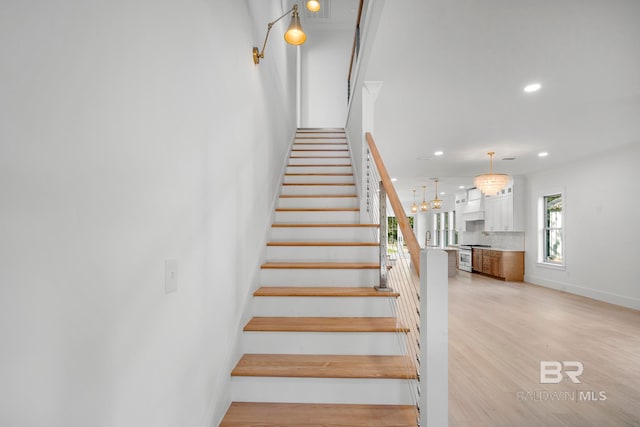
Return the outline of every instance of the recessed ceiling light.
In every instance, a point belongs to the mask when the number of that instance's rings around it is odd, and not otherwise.
[[[524,87],[524,92],[530,93],[535,92],[541,89],[542,85],[539,83],[533,83]]]
[[[434,154],[436,156],[441,156],[443,155],[443,151],[435,151]]]
[[[461,185],[457,188],[462,189],[466,188],[465,187],[464,185]]]
[[[548,152],[541,152],[539,153],[538,154],[539,157],[544,157],[548,156]]]
[[[438,193],[441,195],[445,195],[447,193],[443,192]]]
[[[397,178],[391,178],[392,183],[393,182],[396,182],[397,180]]]

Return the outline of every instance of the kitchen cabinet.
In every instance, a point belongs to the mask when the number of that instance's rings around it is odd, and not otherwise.
[[[488,249],[481,249],[473,248],[473,270],[488,275],[508,281],[524,281],[524,251],[508,251]]]
[[[472,270],[475,271],[483,271],[483,250],[474,248],[472,251]]]
[[[485,214],[484,231],[488,232],[507,231],[524,231],[524,181],[522,177],[512,177],[506,188],[496,195],[485,195],[485,204],[484,202]]]
[[[463,215],[466,208],[467,198],[467,192],[466,191],[462,192],[457,192],[455,195],[455,230],[459,232],[465,231],[465,222],[463,218]]]

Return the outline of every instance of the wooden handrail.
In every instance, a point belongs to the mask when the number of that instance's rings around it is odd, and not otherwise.
[[[369,149],[378,171],[383,185],[389,199],[391,205],[396,216],[397,221],[409,251],[412,263],[419,276],[420,272],[420,247],[407,218],[406,214],[382,159],[372,136],[370,132],[366,132],[366,137]]]
[[[357,14],[356,29],[354,35],[354,37],[352,49],[350,63],[347,80],[350,81],[352,72],[356,48],[358,37],[359,28],[360,24],[364,0],[360,0]]]

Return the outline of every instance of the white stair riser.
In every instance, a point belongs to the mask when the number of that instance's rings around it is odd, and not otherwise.
[[[304,142],[313,142],[317,141],[321,142],[326,141],[333,141],[346,142],[346,134],[338,132],[334,132],[330,133],[312,133],[296,134],[295,139],[295,143]]]
[[[359,208],[358,198],[354,197],[280,197],[278,203],[278,207],[281,208]]]
[[[309,140],[309,142],[303,141],[298,141],[293,145],[292,150],[314,150],[312,149],[321,150],[339,150],[348,149],[348,145],[344,141],[336,140],[325,140],[319,141]]]
[[[394,317],[396,299],[391,297],[276,297],[253,297],[251,301],[251,312],[253,316],[264,317],[290,316],[327,317]]]
[[[266,261],[312,261],[321,262],[325,261],[348,262],[379,262],[379,248],[376,246],[319,246],[267,246]]]
[[[332,241],[342,242],[353,241],[374,242],[378,241],[378,227],[271,227],[271,241],[319,241],[323,242]]]
[[[357,223],[359,220],[359,211],[276,211],[275,216],[275,223],[337,223],[341,224],[348,223]]]
[[[295,138],[295,142],[301,142],[330,141],[345,142],[346,138],[345,134],[336,132],[337,133],[311,133],[297,134]]]
[[[282,187],[281,194],[286,195],[329,195],[338,194],[340,195],[355,194],[355,185],[286,185]]]
[[[306,175],[285,175],[283,182],[288,183],[333,183],[352,184],[354,183],[354,179],[353,175]]]
[[[351,161],[347,154],[344,158],[340,157],[336,158],[328,157],[317,157],[313,156],[309,158],[295,158],[297,157],[290,158],[288,164],[291,165],[334,165],[351,166]],[[293,154],[296,156],[302,156],[299,154]]]
[[[262,268],[260,275],[261,279],[260,283],[264,286],[306,286],[369,287],[376,286],[379,282],[379,269],[274,269]]]
[[[241,348],[243,354],[320,354],[343,355],[404,355],[401,343],[406,340],[406,334],[393,332],[328,333],[324,332],[255,332],[243,332]]]
[[[353,173],[352,166],[293,166],[288,166],[285,173]]]
[[[233,377],[231,383],[231,401],[255,401],[305,403],[341,403],[364,404],[413,404],[411,390],[415,390],[415,383],[407,380],[385,379],[347,379],[301,378],[238,377]]]
[[[307,149],[301,150],[291,150],[291,157],[298,157],[305,156],[318,157],[322,158],[327,157],[338,157],[349,156],[349,151],[344,151],[340,149],[330,150],[332,151],[326,150],[311,150]]]

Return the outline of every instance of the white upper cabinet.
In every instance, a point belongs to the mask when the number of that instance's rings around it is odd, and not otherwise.
[[[524,178],[517,176],[513,176],[506,188],[496,195],[485,195],[485,215],[484,230],[488,232],[503,231],[524,231]]]
[[[465,231],[465,223],[463,217],[466,208],[467,198],[467,191],[463,191],[455,193],[455,222],[456,226],[455,228],[457,232]]]

